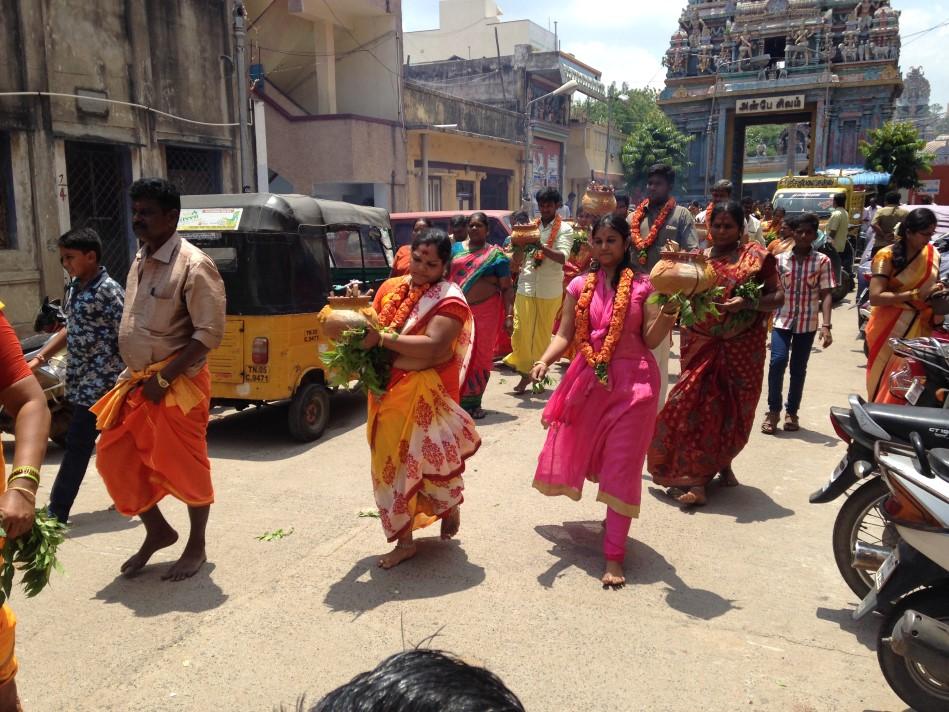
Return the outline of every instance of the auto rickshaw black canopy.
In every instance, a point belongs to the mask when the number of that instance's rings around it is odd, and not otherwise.
[[[390,228],[388,212],[383,209],[297,195],[282,195],[263,193],[182,196],[182,215],[179,222],[179,233],[207,253],[216,263],[224,281],[227,295],[227,313],[233,315],[297,314],[318,311],[326,304],[326,298],[332,287],[329,252],[326,239],[327,229],[339,226]]]

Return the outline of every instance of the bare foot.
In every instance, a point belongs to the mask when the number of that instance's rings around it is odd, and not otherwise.
[[[528,386],[531,382],[531,379],[529,375],[523,375],[518,384],[513,388],[513,392],[518,395],[523,394],[526,392]]]
[[[728,487],[736,487],[740,484],[735,475],[735,474],[730,466],[721,470],[719,474],[720,480],[723,486]]]
[[[704,487],[691,487],[688,492],[686,492],[677,498],[677,501],[681,504],[687,507],[698,506],[702,506],[706,504],[707,500]]]
[[[622,563],[617,561],[607,560],[605,572],[601,580],[604,588],[612,588],[615,590],[624,587],[626,581]]]
[[[665,491],[668,496],[674,499],[677,499],[685,493],[685,490],[678,487],[668,487]]]
[[[456,536],[460,528],[460,508],[456,505],[441,521],[441,531],[440,535],[442,540],[449,540]]]
[[[161,549],[171,546],[178,541],[178,533],[168,526],[166,530],[154,534],[148,533],[138,552],[123,563],[119,571],[126,577],[131,577],[137,574],[148,562],[154,553]]]
[[[162,580],[169,580],[175,582],[184,580],[191,577],[196,574],[207,560],[205,550],[203,546],[197,547],[192,551],[188,546],[177,562],[170,567],[166,573],[161,576]]]
[[[414,557],[417,552],[417,547],[413,542],[405,545],[401,544],[397,544],[393,551],[380,558],[378,565],[385,570],[391,569],[408,560]]]
[[[482,419],[486,417],[487,413],[483,408],[477,408],[469,412],[469,414],[473,420],[478,420]]]

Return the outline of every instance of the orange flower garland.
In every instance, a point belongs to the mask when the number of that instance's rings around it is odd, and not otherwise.
[[[634,272],[627,268],[622,271],[613,301],[613,308],[608,331],[601,348],[598,352],[594,352],[591,342],[590,321],[590,307],[597,285],[599,270],[588,275],[576,307],[576,342],[580,353],[593,370],[599,382],[605,386],[608,385],[608,366],[623,330],[628,309]]]
[[[379,317],[380,325],[399,332],[405,324],[410,314],[428,289],[429,285],[419,287],[412,284],[409,278],[386,299]]]
[[[655,242],[660,230],[664,227],[669,215],[676,205],[675,199],[670,197],[660,211],[645,240],[641,237],[641,223],[649,206],[649,198],[639,204],[629,219],[632,244],[638,252],[638,260],[641,265],[646,265],[648,258],[648,251]]]
[[[712,213],[715,205],[714,200],[708,204],[705,214],[706,236],[707,242],[711,243],[712,241],[711,227]]]
[[[561,216],[557,214],[551,223],[550,233],[546,243],[547,248],[552,250],[555,240],[559,234],[562,222]],[[533,256],[535,267],[539,267],[545,259],[544,254],[542,250],[538,249],[534,251]],[[542,228],[542,221],[539,217],[534,224],[539,228]]]

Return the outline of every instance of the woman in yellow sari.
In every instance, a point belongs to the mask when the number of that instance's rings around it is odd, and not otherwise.
[[[869,353],[867,371],[867,383],[868,397],[875,402],[897,402],[889,393],[889,376],[899,365],[899,358],[895,357],[888,343],[891,338],[914,338],[930,336],[934,322],[934,314],[927,300],[944,291],[944,286],[939,280],[939,253],[929,242],[937,227],[936,215],[927,208],[918,208],[909,213],[899,227],[897,240],[893,245],[882,248],[873,258],[870,287],[871,314],[865,330]]]
[[[381,397],[369,396],[367,436],[371,450],[371,467],[374,495],[387,541],[397,543],[394,550],[379,560],[380,567],[390,569],[417,554],[412,532],[441,520],[441,539],[450,539],[459,531],[464,484],[462,478],[466,460],[481,446],[472,418],[460,406],[460,389],[466,374],[474,338],[474,321],[461,288],[445,279],[451,262],[452,242],[442,230],[430,229],[413,238],[409,275],[387,280],[379,289],[373,305],[379,317],[379,326],[368,334],[363,345],[366,349],[379,345],[393,353],[392,370],[386,393]]]

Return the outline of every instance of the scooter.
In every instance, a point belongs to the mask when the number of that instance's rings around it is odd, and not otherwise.
[[[873,586],[852,615],[858,620],[875,611],[884,615],[877,638],[878,660],[885,677],[895,692],[914,709],[923,712],[949,710],[949,606],[949,449],[937,448],[928,451],[919,434],[910,433],[910,445],[878,442],[874,450],[882,477],[890,492],[883,506],[884,515],[902,538],[876,573]]]
[[[66,433],[72,418],[72,406],[65,398],[65,382],[67,354],[65,348],[37,368],[34,373],[46,396],[49,409],[51,414],[50,437],[57,445],[64,446]],[[33,329],[36,333],[19,340],[26,361],[33,359],[57,331],[65,327],[65,314],[59,301],[45,299],[34,321]],[[0,405],[0,431],[13,435],[15,427],[14,419]]]
[[[926,407],[949,407],[949,398],[945,398],[949,390],[949,335],[941,329],[933,332],[933,336],[909,340],[897,339],[890,339],[889,343],[895,355],[903,359],[903,364],[890,375],[888,385],[890,394],[911,405]]]
[[[848,444],[848,449],[827,482],[810,496],[810,503],[817,504],[831,502],[850,491],[835,520],[832,538],[834,558],[842,577],[854,593],[862,598],[872,587],[873,575],[899,540],[899,533],[884,519],[881,508],[890,491],[878,476],[874,451],[877,442],[909,444],[910,433],[920,433],[926,446],[932,448],[949,447],[949,410],[885,404],[868,404],[859,395],[850,395],[848,408],[832,407],[830,411],[831,424],[839,437]]]

